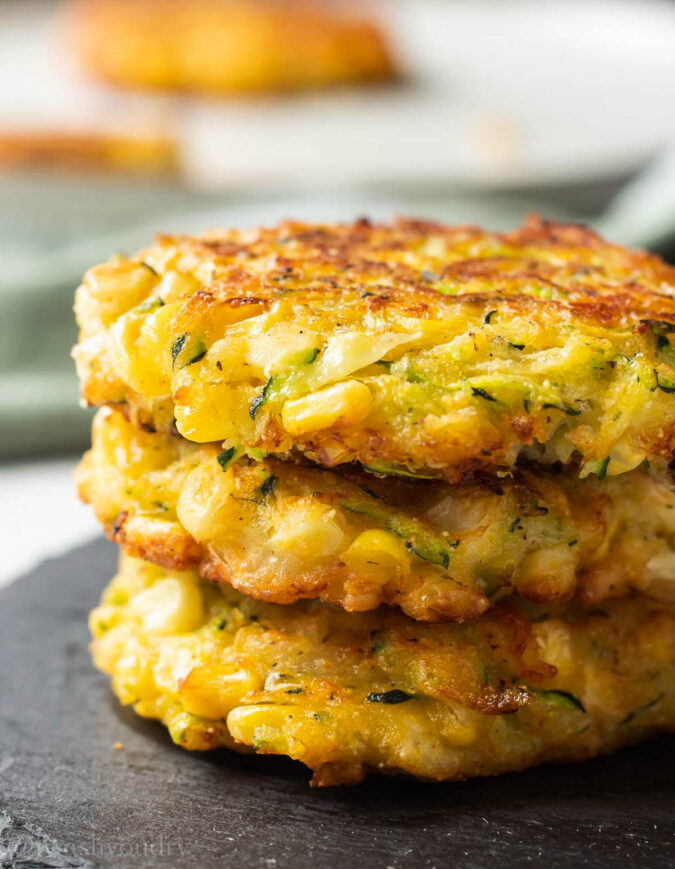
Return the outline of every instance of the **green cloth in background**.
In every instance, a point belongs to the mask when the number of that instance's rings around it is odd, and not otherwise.
[[[47,455],[68,450],[79,450],[87,444],[90,415],[78,408],[78,387],[69,353],[77,334],[72,311],[74,291],[86,267],[121,249],[132,250],[149,239],[151,233],[136,225],[154,216],[160,226],[159,214],[209,204],[176,190],[172,191],[142,184],[101,179],[88,182],[48,176],[6,177],[0,178],[0,367],[0,460],[27,455]]]
[[[520,223],[527,212],[537,210],[554,219],[568,217],[561,209],[525,198],[485,194],[386,198],[374,195],[312,197],[218,202],[215,198],[136,181],[94,178],[46,176],[0,177],[0,461],[25,455],[42,456],[83,449],[89,441],[90,414],[78,407],[78,388],[70,352],[77,335],[72,310],[73,294],[86,268],[120,251],[129,253],[151,242],[154,231],[200,231],[216,225],[251,226],[290,217],[308,220],[350,220],[365,214],[380,220],[402,213],[460,223],[472,222],[496,229],[507,229]]]

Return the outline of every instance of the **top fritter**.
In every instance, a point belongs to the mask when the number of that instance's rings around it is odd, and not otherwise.
[[[130,415],[145,427],[178,431],[193,442],[220,441],[235,455],[244,452],[254,458],[297,450],[326,467],[357,460],[373,472],[441,476],[454,481],[473,471],[509,469],[521,456],[544,462],[580,463],[581,474],[616,475],[659,457],[670,458],[675,446],[675,271],[653,255],[608,244],[587,228],[529,220],[523,229],[504,235],[410,220],[375,226],[364,220],[341,226],[317,226],[288,222],[271,229],[211,232],[200,238],[161,235],[154,246],[129,259],[120,257],[89,271],[77,293],[76,310],[82,333],[75,354],[87,404],[128,404]]]

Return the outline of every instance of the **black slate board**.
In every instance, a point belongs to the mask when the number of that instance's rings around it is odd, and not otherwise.
[[[667,867],[675,862],[675,740],[665,739],[580,766],[545,767],[522,774],[458,784],[427,785],[407,780],[374,777],[359,787],[310,791],[305,767],[284,759],[241,756],[228,752],[189,754],[173,746],[161,726],[141,720],[115,703],[105,678],[94,671],[88,659],[86,617],[114,569],[115,553],[111,545],[99,541],[46,564],[0,593],[0,867],[221,867],[286,869],[387,867],[598,866]],[[119,740],[124,750],[113,750]]]

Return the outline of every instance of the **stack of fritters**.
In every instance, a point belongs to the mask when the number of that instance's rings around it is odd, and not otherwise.
[[[311,226],[289,222],[272,229],[213,232],[202,237],[164,236],[136,257],[117,259],[88,271],[75,302],[82,337],[75,352],[85,402],[99,406],[91,448],[78,471],[80,493],[125,552],[118,573],[91,617],[95,663],[112,677],[116,695],[144,715],[164,720],[176,742],[194,750],[222,746],[292,756],[312,768],[316,785],[358,781],[369,768],[440,779],[495,773],[545,761],[582,759],[675,727],[675,492],[669,466],[675,445],[675,271],[655,257],[609,245],[585,228],[532,221],[508,236],[405,219],[390,225]]]

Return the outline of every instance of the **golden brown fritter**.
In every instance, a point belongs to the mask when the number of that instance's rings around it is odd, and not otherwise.
[[[171,138],[158,134],[148,135],[77,131],[57,128],[46,131],[26,130],[0,133],[0,169],[45,168],[63,170],[108,170],[116,172],[149,174],[162,173],[174,173],[178,166],[177,145]]]
[[[299,90],[351,82],[366,82],[393,78],[395,68],[384,36],[376,24],[343,7],[302,0],[144,0],[80,0],[69,5],[71,44],[86,71],[118,86],[226,93]]]
[[[675,602],[675,491],[672,485],[637,470],[615,478],[578,480],[569,474],[523,470],[514,478],[453,486],[437,481],[382,480],[363,474],[340,475],[326,470],[267,459],[260,462],[240,459],[214,445],[198,446],[172,436],[139,431],[120,414],[100,411],[94,424],[92,447],[77,472],[81,496],[91,503],[110,537],[132,553],[171,569],[197,568],[210,579],[227,583],[256,598],[286,605],[302,598],[317,598],[352,611],[375,609],[382,603],[395,604],[414,619],[433,621],[472,619],[510,592],[541,603],[576,598],[587,605],[628,594],[634,588]]]
[[[377,473],[443,476],[454,482],[471,472],[511,468],[519,457],[582,464],[581,474],[614,475],[671,455],[675,447],[675,356],[670,338],[675,325],[675,271],[656,257],[610,245],[583,227],[552,225],[533,219],[522,229],[506,235],[406,220],[390,225],[309,226],[290,222],[267,230],[213,232],[199,239],[167,235],[132,259],[118,259],[88,271],[75,299],[82,340],[75,351],[84,400],[90,404],[127,403],[129,413],[141,423],[169,431],[175,423],[182,436],[197,442],[220,441],[257,459],[270,453],[286,456],[294,449],[326,467],[356,460]]]
[[[90,618],[95,666],[111,675],[114,693],[141,715],[162,720],[177,743],[189,749],[229,748],[288,755],[308,765],[316,785],[357,782],[367,770],[407,773],[425,779],[457,779],[521,769],[541,762],[582,760],[675,727],[675,607],[641,598],[611,602],[587,613],[570,604],[550,610],[503,603],[479,619],[460,625],[421,624],[389,609],[356,616],[317,602],[280,606],[254,601],[225,586],[217,587],[193,573],[174,574],[128,557]]]

